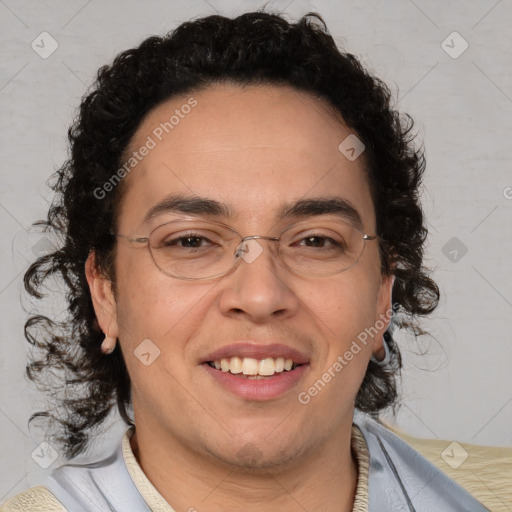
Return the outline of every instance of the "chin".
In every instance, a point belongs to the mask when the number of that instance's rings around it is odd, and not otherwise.
[[[218,452],[210,452],[214,458],[231,467],[235,467],[237,472],[250,474],[267,472],[271,470],[277,471],[286,469],[290,464],[295,466],[297,463],[297,458],[304,452],[304,448],[296,445],[287,447],[279,446],[279,450],[274,449],[263,437],[257,444],[248,441],[240,443],[238,448],[234,450]],[[264,450],[260,448],[263,444]]]

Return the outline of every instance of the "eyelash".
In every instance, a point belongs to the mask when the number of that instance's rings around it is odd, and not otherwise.
[[[210,246],[216,244],[207,237],[199,234],[192,233],[180,236],[167,241],[163,240],[162,245],[165,246],[178,246],[186,248],[195,248],[204,247],[203,242],[207,242]],[[327,242],[334,247],[343,247],[343,243],[325,235],[321,234],[308,234],[294,243],[302,246],[311,247],[306,245],[305,243],[309,239],[321,239],[323,243]],[[195,239],[200,240],[200,245],[193,247],[185,247],[184,242],[191,239]]]

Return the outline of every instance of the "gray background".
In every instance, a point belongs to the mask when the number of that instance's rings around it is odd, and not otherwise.
[[[441,306],[424,324],[432,336],[417,341],[404,335],[399,338],[405,361],[402,407],[395,423],[413,435],[491,445],[512,445],[512,339],[510,334],[512,310],[512,229],[512,178],[510,153],[512,138],[512,0],[444,1],[421,0],[312,2],[287,0],[267,3],[268,7],[284,11],[294,18],[311,10],[321,13],[339,44],[358,56],[393,88],[400,109],[410,112],[425,143],[428,162],[423,199],[430,227],[427,259],[442,290]],[[22,377],[28,348],[23,336],[26,299],[22,295],[22,274],[37,249],[38,237],[27,232],[31,222],[44,216],[51,196],[45,182],[66,157],[66,131],[82,96],[99,66],[111,61],[118,52],[133,46],[151,34],[163,34],[184,20],[213,13],[234,14],[262,7],[262,1],[193,1],[184,6],[175,1],[93,0],[54,1],[0,0],[1,53],[0,57],[1,151],[0,221],[2,232],[0,259],[1,354],[0,359],[0,501],[32,484],[43,470],[36,454],[45,452],[47,461],[53,452],[47,447],[40,448],[45,433],[27,426],[28,415],[43,404],[42,398]],[[87,454],[92,458],[102,456],[118,439],[125,427],[113,416],[110,429]],[[59,46],[49,57],[42,53],[51,49],[51,40],[41,32],[48,32]],[[46,471],[63,461],[57,452],[57,459]],[[63,309],[56,298],[56,311]]]

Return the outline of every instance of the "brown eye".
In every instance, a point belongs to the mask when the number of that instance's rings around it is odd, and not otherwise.
[[[310,247],[318,247],[323,248],[327,245],[339,245],[335,241],[330,238],[322,236],[309,236],[303,239],[302,238],[300,245],[304,245]]]
[[[161,245],[168,246],[180,246],[186,248],[197,248],[203,246],[203,242],[208,242],[206,238],[197,236],[189,236],[185,237],[182,237],[171,240],[166,241]]]

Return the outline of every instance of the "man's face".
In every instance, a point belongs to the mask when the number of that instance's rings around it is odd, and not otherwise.
[[[355,398],[374,347],[372,337],[339,371],[332,367],[365,329],[372,327],[389,309],[390,279],[381,276],[377,241],[367,242],[359,263],[349,270],[325,278],[294,275],[276,260],[269,241],[260,241],[263,253],[251,263],[244,261],[224,277],[200,281],[186,281],[167,276],[156,267],[146,246],[131,246],[127,240],[119,238],[116,259],[116,311],[119,339],[132,383],[132,396],[137,427],[149,429],[155,437],[196,455],[243,466],[246,454],[267,469],[312,452],[350,427]],[[182,107],[190,96],[175,98],[157,107],[145,118],[130,145],[130,153],[148,143],[148,135],[157,143],[128,175],[119,214],[118,233],[143,238],[160,224],[190,215],[168,210],[143,223],[146,212],[169,196],[204,198],[224,205],[225,213],[195,215],[228,224],[242,235],[277,235],[288,225],[323,215],[279,216],[283,209],[303,200],[341,199],[350,203],[359,214],[365,234],[375,234],[375,215],[362,157],[350,162],[337,147],[352,131],[335,119],[322,102],[288,87],[266,86],[243,88],[232,85],[214,86],[192,96],[198,103],[184,116]],[[264,358],[297,351],[302,367],[261,379],[249,379],[211,368],[211,354],[225,348],[224,356]],[[142,341],[149,339],[161,353],[148,367],[133,354]],[[331,378],[307,404],[299,398],[330,369]],[[157,129],[179,109],[183,116],[168,133]]]

